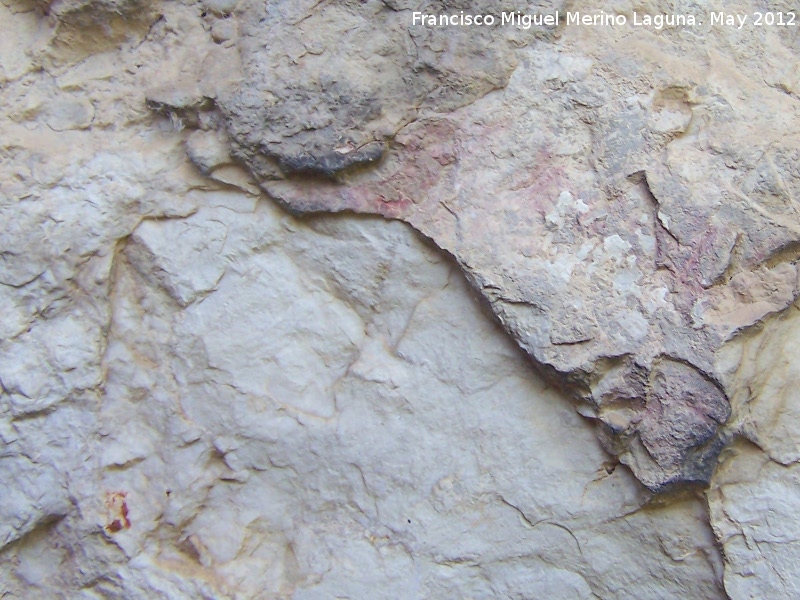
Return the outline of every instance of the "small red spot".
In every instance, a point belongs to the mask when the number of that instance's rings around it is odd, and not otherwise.
[[[108,532],[115,533],[123,529],[129,529],[132,523],[128,517],[129,511],[126,500],[127,492],[107,492],[105,502],[109,517],[110,523],[105,527]]]
[[[123,527],[119,519],[113,521],[108,525],[106,527],[107,530],[112,533],[115,533],[121,530]]]

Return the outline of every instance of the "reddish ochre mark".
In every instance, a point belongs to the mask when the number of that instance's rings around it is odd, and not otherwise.
[[[131,522],[128,517],[129,511],[126,500],[127,493],[118,491],[116,492],[107,492],[105,503],[108,510],[110,523],[104,527],[112,534],[131,527]]]
[[[113,521],[113,522],[106,526],[106,528],[109,532],[114,533],[115,533],[121,530],[123,526],[122,527],[121,521],[117,519]]]

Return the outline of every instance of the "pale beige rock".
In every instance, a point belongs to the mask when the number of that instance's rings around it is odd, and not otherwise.
[[[726,556],[725,587],[730,598],[739,599],[768,597],[773,598],[791,598],[797,594],[800,584],[795,566],[800,558],[800,534],[796,522],[796,515],[800,507],[800,476],[796,463],[786,466],[771,460],[764,452],[748,442],[742,441],[732,446],[725,454],[708,493],[713,526]]]
[[[719,370],[726,373],[727,386],[731,389],[734,411],[733,426],[777,462],[787,466],[800,460],[800,427],[797,420],[800,415],[800,402],[795,393],[800,383],[800,370],[797,365],[800,354],[800,321],[797,317],[798,309],[797,304],[782,316],[771,320],[762,328],[738,339],[718,354]]]
[[[232,118],[257,99],[230,95],[245,73],[270,76],[270,64],[257,64],[262,33],[250,17],[264,5],[217,1],[198,4],[53,2],[49,17],[22,1],[0,5],[0,221],[0,465],[6,492],[0,495],[0,594],[11,597],[420,598],[721,598],[730,597],[794,597],[795,430],[791,424],[794,319],[776,319],[715,352],[720,338],[793,302],[795,273],[791,245],[759,264],[771,238],[738,239],[716,222],[720,252],[699,252],[698,278],[714,276],[731,254],[733,266],[695,302],[641,282],[654,276],[637,256],[657,257],[673,236],[693,239],[673,189],[732,185],[761,203],[744,211],[758,224],[791,214],[792,178],[774,179],[791,165],[795,47],[789,35],[772,33],[759,40],[714,31],[703,41],[730,45],[709,53],[711,88],[674,82],[689,40],[668,32],[619,45],[618,55],[598,59],[601,33],[580,39],[510,29],[504,36],[419,32],[399,48],[418,51],[411,60],[396,49],[411,2],[272,3],[270,60],[279,61],[283,102],[264,106],[290,130],[307,118],[337,119],[347,111],[310,78],[303,89],[320,101],[317,114],[285,85],[306,61],[320,72],[342,68],[385,101],[383,113],[365,113],[342,130],[347,140],[387,143],[374,173],[333,173],[344,185],[284,181],[278,165],[298,165],[293,144],[326,151],[328,138],[267,139],[268,160],[247,147]],[[715,455],[692,456],[698,439],[726,418],[716,378],[732,404],[729,434],[747,436],[768,453],[737,441],[713,479],[707,506],[694,491],[655,497],[600,447],[593,429],[558,392],[533,373],[533,365],[472,297],[462,269],[521,342],[528,294],[542,295],[540,366],[557,363],[579,383],[593,364],[599,374],[580,412],[622,432],[636,428],[643,444],[617,448],[645,482],[653,466],[689,479],[686,465],[710,469]],[[357,215],[292,217],[263,197],[234,154],[283,202],[327,200],[347,190],[379,189],[387,172],[397,173],[396,191],[433,190],[428,208],[409,220],[458,256],[457,265],[402,224]],[[647,367],[653,382],[638,404],[613,401],[643,383],[629,363],[592,362],[598,337],[638,353],[649,344],[698,342],[706,376],[681,361],[656,357]],[[781,108],[783,140],[771,146],[767,161],[728,143],[748,118],[755,132],[762,117],[747,111],[760,102],[764,117]],[[549,160],[575,175],[591,165],[615,183],[590,196],[549,177]],[[548,201],[525,213],[513,203],[538,184]],[[617,112],[652,133],[639,157],[635,127],[618,128]],[[511,247],[520,250],[499,278],[486,276]],[[774,49],[757,77],[735,71]],[[281,18],[306,18],[302,36],[281,30]],[[532,136],[550,148],[528,169]],[[578,276],[599,281],[589,296],[574,293]],[[375,15],[390,31],[370,38],[368,15]],[[680,396],[671,386],[682,380],[705,397]],[[621,98],[619,75],[638,77]],[[653,332],[653,315],[667,315],[663,332]],[[527,280],[531,263],[545,269],[537,281]],[[354,153],[349,143],[331,149],[342,157]],[[733,94],[756,86],[755,100]],[[654,61],[637,73],[633,59]],[[706,121],[721,127],[717,134],[700,128]],[[609,227],[597,240],[587,230]],[[418,69],[407,85],[401,72]]]

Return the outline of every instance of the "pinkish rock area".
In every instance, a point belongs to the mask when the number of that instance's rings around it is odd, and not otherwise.
[[[800,425],[800,323],[797,261],[800,257],[800,12],[790,0],[497,1],[481,0],[0,0],[0,479],[0,598],[448,599],[452,598],[655,599],[795,599],[800,593]]]

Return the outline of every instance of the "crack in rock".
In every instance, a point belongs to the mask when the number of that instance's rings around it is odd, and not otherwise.
[[[230,156],[248,167],[261,188],[292,213],[352,211],[406,221],[455,259],[502,324],[545,374],[558,381],[580,404],[582,414],[597,421],[600,440],[652,491],[709,481],[719,453],[728,440],[729,395],[714,368],[715,353],[735,334],[788,307],[798,296],[796,253],[800,216],[793,205],[800,196],[800,172],[795,168],[800,130],[797,102],[766,84],[749,83],[747,101],[740,100],[741,73],[762,81],[758,59],[723,57],[735,40],[720,34],[717,76],[708,76],[708,53],[675,30],[664,31],[672,46],[643,35],[624,45],[615,43],[630,32],[623,28],[477,28],[430,28],[411,25],[408,11],[387,9],[383,3],[346,2],[295,7],[283,1],[240,5],[240,35],[235,41],[241,57],[241,77],[216,92],[211,117],[197,119],[227,132]],[[538,12],[564,9],[563,1],[537,3]],[[478,2],[472,12],[493,11],[492,3]],[[458,2],[443,2],[443,10],[460,10]],[[782,114],[780,132],[768,119]],[[646,61],[656,61],[662,69],[652,74]]]

